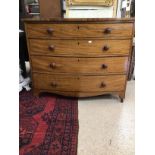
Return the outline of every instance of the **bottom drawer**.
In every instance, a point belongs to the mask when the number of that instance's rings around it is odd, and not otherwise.
[[[107,91],[105,92],[118,91],[123,91],[124,89],[126,79],[126,75],[121,75],[103,76],[82,76],[58,74],[40,74],[34,73],[33,76],[33,80],[34,88],[37,89],[43,90],[58,91],[65,91],[88,92],[100,92]]]

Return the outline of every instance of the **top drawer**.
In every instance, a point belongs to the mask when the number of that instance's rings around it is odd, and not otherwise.
[[[87,37],[85,38],[91,37],[89,38],[98,37],[102,38],[113,37],[131,37],[132,35],[132,30],[133,24],[131,23],[124,23],[120,24],[28,24],[26,25],[27,31],[27,36],[30,38],[46,38],[50,39],[55,38],[68,38]]]

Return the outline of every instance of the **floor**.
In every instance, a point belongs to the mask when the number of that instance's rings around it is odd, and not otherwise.
[[[89,98],[87,99],[80,99],[79,102],[79,127],[78,150],[78,155],[134,155],[134,99],[134,81],[130,81],[127,86],[126,97],[124,103],[120,103],[117,97],[113,97],[109,98],[109,96]]]
[[[104,96],[82,99],[78,101],[79,120],[78,151],[78,155],[134,155],[134,121],[135,87],[135,81],[131,80],[127,85],[126,96],[124,103],[120,103],[119,99],[115,96]],[[26,67],[29,72],[30,67],[29,63],[26,63]]]

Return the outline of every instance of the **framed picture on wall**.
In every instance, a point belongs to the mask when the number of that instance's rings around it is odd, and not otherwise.
[[[113,6],[115,0],[66,0],[67,5],[70,5],[68,6],[73,5],[78,6],[76,5],[83,6],[81,5],[86,6],[92,5],[95,6]]]

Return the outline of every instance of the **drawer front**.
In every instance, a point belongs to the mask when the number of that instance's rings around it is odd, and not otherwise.
[[[78,74],[76,73],[84,74],[88,73],[89,74],[103,74],[122,73],[126,73],[127,69],[128,59],[128,57],[121,57],[97,58],[79,58],[65,57],[67,58],[61,57],[52,57],[36,56],[32,56],[32,63],[33,71],[38,72],[43,72],[62,73],[73,73]]]
[[[53,74],[53,75],[42,74],[38,74],[34,73],[33,75],[34,83],[34,88],[37,89],[49,90],[58,91],[68,91],[93,92],[100,92],[107,91],[105,92],[116,91],[120,91],[124,90],[125,80],[126,82],[126,76],[124,75],[103,76],[74,76]]]
[[[40,54],[45,55],[52,55],[50,56],[59,55],[73,55],[88,56],[88,55],[93,57],[94,56],[101,57],[99,56],[118,55],[128,55],[130,50],[131,40],[90,40],[92,39],[86,40],[46,40],[30,39],[29,42],[30,48],[30,52],[32,55],[36,55]]]
[[[27,34],[29,38],[61,38],[80,37],[121,37],[131,37],[132,35],[132,29],[133,25],[132,23],[114,24],[72,24],[68,23],[70,24],[29,24],[25,27],[27,27]]]

